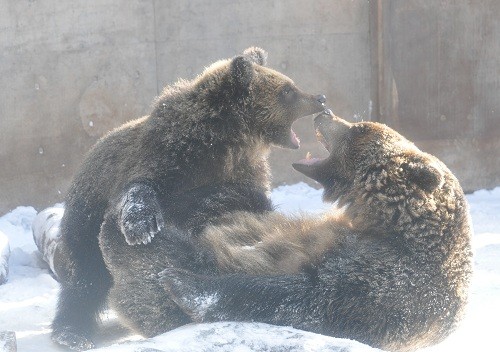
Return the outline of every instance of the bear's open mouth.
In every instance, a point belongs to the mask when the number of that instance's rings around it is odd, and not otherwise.
[[[295,163],[295,164],[299,164],[307,166],[311,166],[319,164],[326,160],[326,158],[314,157],[312,156],[311,152],[307,152],[306,157],[296,162]],[[320,129],[316,129],[316,137],[317,139],[324,148],[329,152],[330,152],[329,146],[328,145],[323,135],[319,130]]]
[[[307,152],[306,157],[294,163],[296,164],[300,164],[308,166],[310,166],[318,164],[325,160],[325,158],[312,157],[311,153],[309,152]]]

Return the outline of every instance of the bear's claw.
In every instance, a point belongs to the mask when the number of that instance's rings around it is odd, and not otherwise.
[[[129,189],[120,202],[121,211],[120,222],[120,228],[126,240],[129,245],[146,244],[150,243],[154,236],[160,232],[164,226],[164,221],[159,203],[156,198],[156,194],[149,186],[143,185],[135,185]]]
[[[154,236],[162,230],[164,226],[163,218],[161,214],[150,214],[145,211],[134,211],[130,209],[124,214],[122,212],[121,221],[121,230],[124,235],[126,240],[129,245],[146,244],[150,243]]]

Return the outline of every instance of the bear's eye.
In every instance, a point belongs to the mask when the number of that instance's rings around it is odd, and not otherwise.
[[[295,94],[295,90],[293,86],[288,84],[284,86],[283,86],[279,94],[281,99],[283,99],[283,102],[287,104],[291,104],[294,100],[296,96]]]
[[[288,105],[293,104],[296,98],[295,90],[293,86],[288,84],[282,87],[279,91],[279,97],[282,103]]]

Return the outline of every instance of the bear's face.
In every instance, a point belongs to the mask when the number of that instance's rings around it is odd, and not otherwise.
[[[214,111],[224,109],[221,115],[242,120],[249,137],[260,140],[264,143],[294,149],[299,147],[299,140],[292,129],[292,123],[299,118],[319,112],[324,109],[325,97],[321,95],[313,95],[305,93],[298,89],[292,80],[286,76],[265,66],[267,53],[259,48],[249,48],[241,55],[229,60],[220,61],[207,68],[198,80],[198,86],[205,95],[205,101],[211,105]]]
[[[315,118],[314,123],[317,137],[331,155],[323,159],[317,158],[309,158],[298,162],[292,165],[296,170],[317,181],[324,186],[324,200],[333,202],[345,197],[345,202],[351,202],[357,197],[368,192],[377,193],[383,198],[396,200],[402,197],[413,195],[417,192],[431,192],[442,185],[444,172],[439,161],[435,158],[420,151],[417,147],[391,128],[379,123],[371,122],[350,123],[333,115],[331,111],[327,110]],[[353,194],[357,195],[349,198]]]
[[[292,129],[292,125],[294,121],[301,117],[316,113],[324,109],[324,104],[325,100],[324,96],[307,94],[299,89],[290,78],[274,70],[262,66],[254,65],[254,76],[249,85],[249,90],[253,100],[251,116],[253,117],[249,122],[254,130],[261,135],[266,143],[293,149],[298,148],[300,142]]]

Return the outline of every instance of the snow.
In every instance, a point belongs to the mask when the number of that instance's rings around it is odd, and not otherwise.
[[[19,352],[42,351],[52,352],[64,350],[50,342],[50,324],[54,314],[59,286],[51,275],[36,246],[32,237],[31,227],[37,212],[33,207],[19,207],[0,218],[0,232],[7,236],[10,246],[9,273],[7,283],[0,285],[0,331],[16,331]],[[98,350],[106,352],[117,351],[252,351],[273,350],[298,351],[376,351],[353,341],[338,339],[305,332],[286,327],[280,327],[254,323],[236,323],[224,322],[212,324],[193,324],[184,326],[152,339],[144,339],[127,331],[118,324],[112,312],[108,312],[103,318],[103,325],[96,339]],[[426,352],[439,352],[460,350],[489,351],[498,350],[497,330],[500,325],[500,187],[490,190],[480,190],[468,196],[475,233],[473,241],[475,269],[467,314],[459,329],[446,340],[438,345],[422,350]],[[305,212],[319,214],[329,208],[321,202],[321,191],[300,183],[295,185],[278,187],[272,192],[272,197],[279,210],[288,214]],[[48,223],[44,243],[50,247],[50,239],[57,235],[56,222]],[[0,249],[5,246],[0,234]]]
[[[152,339],[133,343],[129,345],[122,344],[96,350],[106,352],[144,352],[148,351],[155,352],[159,349],[163,352],[180,352],[203,351],[232,352],[273,351],[301,352],[305,351],[338,352],[371,352],[380,351],[351,340],[337,339],[302,331],[287,327],[279,327],[265,324],[222,322],[220,323],[187,325]]]
[[[209,307],[217,303],[219,299],[217,294],[210,294],[212,295],[207,295],[199,297],[196,297],[194,300],[195,305],[198,307],[197,309],[201,317],[204,317]]]

